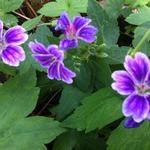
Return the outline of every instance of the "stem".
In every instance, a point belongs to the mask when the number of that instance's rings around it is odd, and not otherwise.
[[[36,26],[39,26],[37,27],[47,25],[51,25],[50,21],[49,23],[42,23]]]
[[[37,16],[36,12],[32,7],[30,3],[29,4],[28,0],[25,1],[25,2],[28,7],[34,15],[35,16]]]
[[[150,34],[150,29],[147,30],[147,31],[137,45],[129,54],[129,55],[134,56],[135,54],[140,48],[143,44]]]
[[[27,20],[29,20],[31,19],[15,11],[13,11],[13,13]]]

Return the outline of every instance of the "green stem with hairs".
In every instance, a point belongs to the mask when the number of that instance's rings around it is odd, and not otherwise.
[[[136,52],[140,49],[143,44],[148,37],[149,35],[150,37],[150,29],[147,30],[147,31],[137,45],[134,49],[129,52],[129,55],[134,56]]]

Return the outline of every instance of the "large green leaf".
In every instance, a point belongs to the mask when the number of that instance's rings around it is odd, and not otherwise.
[[[145,121],[139,128],[131,129],[127,129],[123,127],[123,124],[121,124],[118,128],[113,131],[109,139],[108,140],[107,145],[108,143],[108,149],[106,150],[149,150],[150,146],[150,129],[150,125],[148,121]]]
[[[0,116],[1,120],[0,127],[0,149],[3,150],[23,150],[30,149],[34,150],[41,149],[43,148],[43,144],[50,142],[52,140],[58,135],[64,131],[64,129],[60,128],[58,122],[48,118],[40,117],[32,117],[24,118],[27,116],[32,112],[36,105],[38,97],[39,92],[39,88],[35,87],[36,83],[36,77],[35,72],[32,68],[32,72],[31,70],[25,74],[21,75],[17,75],[14,79],[7,81],[4,85],[0,87],[1,100],[0,101]]]
[[[92,132],[87,134],[85,134],[82,132],[71,131],[73,130],[70,131],[65,133],[59,136],[56,140],[54,144],[53,150],[73,150],[71,149],[80,150],[102,150],[100,149],[104,150],[106,147],[104,146],[106,146],[104,141],[101,137],[100,139],[98,135],[96,132]]]
[[[122,8],[124,4],[124,0],[110,0],[106,1],[106,4],[104,6],[105,9],[109,16],[111,13],[111,17],[117,18],[121,13],[122,12]]]
[[[110,46],[116,44],[118,40],[119,34],[119,30],[117,22],[117,21],[116,17],[115,19],[108,16],[108,15],[104,9],[103,9],[101,5],[94,0],[89,0],[88,7],[88,15],[92,20],[93,25],[97,27],[99,31],[97,35],[98,39],[97,40],[98,44],[100,44],[104,43],[109,45]]]
[[[81,101],[87,94],[74,87],[70,86],[66,86],[63,90],[61,97],[59,101],[59,105],[55,108],[54,112],[56,113],[56,117],[59,119],[62,119],[63,118],[70,113],[79,105]]]
[[[131,24],[137,25],[141,25],[142,24],[150,21],[150,8],[146,6],[140,8],[139,7],[138,12],[130,14],[126,19],[127,22]]]
[[[86,98],[82,101],[82,105],[75,110],[74,114],[69,117],[63,122],[63,126],[71,128],[76,128],[79,130],[84,130],[85,128],[86,132],[87,132],[91,131],[97,128],[101,128],[118,119],[121,118],[122,114],[121,113],[121,98],[114,93],[111,89],[107,88],[106,88],[98,91],[90,96]]]
[[[56,17],[54,16],[58,16],[63,12],[68,12],[71,17],[75,16],[76,15],[81,15],[78,13],[85,13],[86,11],[87,5],[87,1],[89,0],[56,0],[56,2],[50,2],[44,5],[39,11],[39,13],[43,14],[41,15]]]
[[[125,57],[130,49],[130,47],[122,46],[123,47],[118,47],[118,45],[115,45],[111,47],[106,50],[107,54],[108,54],[108,58],[107,59],[109,64],[123,64]]]
[[[82,61],[80,65],[79,70],[77,70],[77,75],[75,79],[75,82],[74,82],[78,89],[80,89],[82,91],[86,92],[90,92],[93,88],[92,84],[93,78],[92,69],[91,71],[90,63],[86,61]]]
[[[12,67],[11,67],[7,65],[2,62],[0,64],[0,72],[2,72],[13,76],[14,75],[16,74],[16,68]]]
[[[94,81],[92,82],[94,82],[94,86],[97,88],[104,87],[110,87],[111,82],[112,84],[111,72],[108,62],[107,63],[106,59],[102,58],[92,58],[91,62],[91,66],[93,74],[92,73]]]

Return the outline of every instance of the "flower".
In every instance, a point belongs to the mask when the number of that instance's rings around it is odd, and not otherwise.
[[[97,28],[96,28],[93,26],[88,24],[91,22],[91,19],[85,18],[86,17],[76,16],[74,18],[72,23],[70,20],[68,14],[64,12],[65,13],[62,13],[58,21],[55,29],[58,30],[62,30],[64,33],[66,37],[65,39],[61,40],[60,44],[60,48],[64,50],[66,50],[70,48],[76,48],[78,45],[78,39],[80,39],[88,43],[91,43],[95,41],[96,39]]]
[[[61,51],[57,45],[51,45],[47,48],[45,48],[45,46],[43,44],[36,41],[34,42],[30,42],[29,45],[30,48],[33,54],[32,54],[35,60],[40,63],[41,66],[48,69],[48,78],[52,79],[61,80],[68,84],[70,84],[74,81],[71,79],[77,75],[66,67],[65,66],[63,62],[64,58],[64,52],[62,50]]]
[[[140,52],[136,53],[134,58],[130,56],[126,56],[124,64],[126,71],[122,70],[118,71],[116,71],[111,75],[115,82],[112,84],[112,88],[122,95],[128,95],[128,96],[124,101],[122,106],[122,110],[123,114],[127,117],[130,117],[124,122],[125,127],[129,128],[138,127],[145,119],[149,119],[150,121],[150,61],[146,55]]]
[[[18,46],[24,43],[28,39],[28,35],[25,33],[25,29],[22,27],[17,25],[17,26],[9,28],[4,34],[3,29],[3,23],[0,19],[0,57],[5,64],[12,66],[19,66],[20,61],[24,61],[25,59],[25,53],[22,47]]]

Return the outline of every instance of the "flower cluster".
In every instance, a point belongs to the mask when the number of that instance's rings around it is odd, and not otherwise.
[[[42,43],[36,42],[30,42],[29,46],[32,51],[34,59],[39,62],[41,66],[48,69],[48,78],[52,79],[61,80],[67,83],[67,84],[71,84],[73,82],[72,78],[76,76],[76,74],[67,68],[65,66],[63,62],[64,58],[64,53],[63,51],[59,49],[57,45],[50,45],[47,49]]]
[[[48,78],[52,79],[61,80],[68,84],[70,84],[73,82],[72,77],[73,79],[76,75],[76,74],[65,66],[63,60],[64,62],[64,55],[65,51],[71,48],[76,48],[78,45],[78,39],[80,39],[88,43],[93,43],[96,39],[97,28],[88,24],[92,21],[89,19],[84,17],[78,16],[74,17],[73,23],[72,24],[70,20],[67,13],[62,13],[58,21],[56,26],[56,30],[61,30],[63,31],[66,38],[60,41],[60,42],[59,46],[55,45],[49,45],[47,49],[43,44],[36,41],[35,42],[31,42],[29,43],[29,47],[31,50],[33,58],[43,67],[48,69]],[[25,60],[25,53],[23,49],[20,45],[27,41],[28,37],[28,36],[25,32],[24,28],[20,26],[16,26],[9,29],[4,33],[3,28],[3,23],[0,19],[0,57],[4,63],[9,65],[12,66],[19,66],[20,62]]]
[[[74,18],[72,23],[69,18],[67,13],[62,13],[59,20],[58,19],[57,25],[55,29],[63,31],[65,35],[65,39],[61,40],[60,43],[60,48],[64,50],[66,50],[70,48],[76,48],[78,45],[78,39],[80,39],[88,43],[91,43],[95,41],[96,39],[97,28],[96,28],[93,26],[89,25],[89,24],[91,21],[92,20],[84,17],[77,16],[75,17]]]
[[[72,71],[66,67],[65,66],[63,62],[64,60],[64,54],[66,51],[67,50],[71,48],[76,48],[78,45],[78,39],[84,40],[85,42],[90,43],[94,42],[96,38],[97,29],[89,24],[91,21],[92,20],[82,17],[78,16],[74,18],[73,23],[71,23],[67,13],[62,13],[59,19],[58,20],[56,27],[56,30],[61,30],[63,31],[66,38],[61,40],[59,46],[55,45],[49,45],[48,48],[45,48],[45,46],[43,44],[36,41],[35,42],[31,42],[30,41],[29,46],[32,52],[32,54],[34,58],[42,67],[47,68],[48,72],[48,78],[52,79],[61,80],[68,84],[70,84],[73,82],[72,77],[73,79],[76,75],[75,72]]]
[[[20,47],[20,45],[27,41],[28,37],[29,36],[25,33],[25,29],[24,28],[20,26],[16,26],[8,29],[4,34],[4,30],[3,23],[0,19],[0,57],[4,63],[9,65],[12,66],[19,66],[20,61],[24,61],[25,59],[25,53],[22,47]]]
[[[123,114],[127,117],[128,117],[126,121],[124,123],[125,127],[129,128],[133,128],[137,127],[146,119],[150,120],[150,61],[148,57],[144,54],[140,52],[136,53],[134,58],[130,56],[126,56],[124,66],[126,70],[127,71],[122,70],[118,71],[116,71],[111,75],[115,82],[112,84],[112,88],[122,95],[128,95],[128,97],[124,100],[122,108]]]

